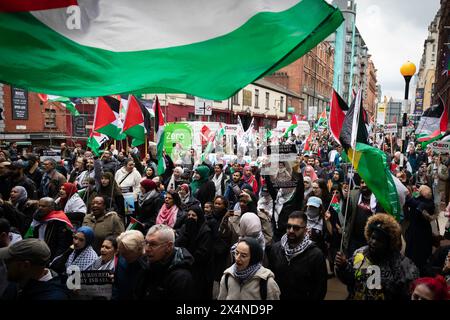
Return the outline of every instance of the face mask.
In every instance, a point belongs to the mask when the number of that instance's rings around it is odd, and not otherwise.
[[[313,219],[319,216],[320,211],[319,209],[321,208],[312,207],[314,206],[309,206],[306,211],[306,215],[309,216],[307,217]]]

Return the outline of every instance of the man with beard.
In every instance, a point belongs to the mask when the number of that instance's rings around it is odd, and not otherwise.
[[[29,178],[24,175],[24,170],[27,164],[24,160],[18,160],[11,163],[9,167],[10,171],[9,172],[9,185],[12,187],[17,186],[21,186],[25,188],[27,192],[29,199],[36,200],[37,198],[37,191],[34,182]]]
[[[349,293],[349,299],[354,300],[406,300],[410,298],[410,283],[419,276],[417,267],[407,258],[400,253],[402,244],[401,239],[401,230],[400,226],[392,216],[385,214],[376,214],[368,219],[364,232],[367,244],[355,251],[351,258],[347,260],[346,256],[339,251],[336,256],[336,272],[339,279],[347,286]]]
[[[103,172],[109,172],[115,175],[116,171],[121,167],[120,163],[113,157],[111,152],[106,150],[102,155],[101,160],[102,158],[101,163],[103,170]]]
[[[375,197],[362,179],[360,182],[360,189],[351,190],[350,195],[349,204],[347,214],[347,224],[344,233],[343,247],[346,251],[348,256],[351,256],[355,250],[365,245],[366,241],[364,233],[364,229],[369,218],[371,216],[377,212],[381,212],[385,210],[377,210],[377,201]]]
[[[24,238],[30,237],[37,238],[46,242],[50,249],[51,253],[51,260],[55,257],[66,251],[72,243],[73,227],[69,219],[63,211],[57,211],[56,208],[55,200],[49,197],[39,199],[39,208],[34,215],[30,228]]]
[[[273,271],[276,281],[279,286],[281,293],[280,299],[285,300],[307,300],[311,301],[323,300],[327,291],[327,270],[325,258],[322,252],[309,237],[307,233],[307,227],[308,219],[306,215],[299,211],[295,211],[289,215],[286,231],[281,240],[273,245],[268,255],[269,265],[269,269]]]
[[[56,198],[62,185],[66,182],[66,178],[60,173],[56,171],[56,161],[51,158],[46,158],[43,162],[45,172],[42,178],[39,188],[39,197],[49,197]]]
[[[243,189],[249,187],[247,188],[252,189],[251,186],[247,185],[244,181],[241,180],[242,175],[241,171],[235,171],[232,175],[232,179],[228,183],[225,192],[224,197],[228,200],[230,209],[233,209],[235,205],[238,200],[238,197]]]

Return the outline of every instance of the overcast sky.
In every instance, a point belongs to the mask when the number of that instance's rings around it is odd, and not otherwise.
[[[440,6],[440,0],[357,0],[357,9],[356,24],[362,35],[368,47],[376,68],[378,81],[382,88],[382,94],[395,99],[403,99],[405,83],[399,71],[402,64],[410,59],[418,68],[422,56],[424,40],[428,37],[428,27],[434,18]],[[415,95],[410,91],[409,98],[412,99]],[[331,0],[326,0],[331,3]]]

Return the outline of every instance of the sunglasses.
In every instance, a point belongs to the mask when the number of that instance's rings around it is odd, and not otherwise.
[[[297,225],[287,224],[287,230],[290,230],[291,228],[295,231],[300,231],[298,230],[303,229],[307,227],[305,226],[301,226]]]

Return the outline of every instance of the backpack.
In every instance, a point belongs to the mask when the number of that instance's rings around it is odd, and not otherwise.
[[[259,288],[260,286],[260,293],[262,301],[267,299],[267,279],[264,279],[260,278],[260,283]],[[225,286],[228,292],[229,287],[228,286],[228,281],[230,274],[228,273],[226,274],[225,275]]]

